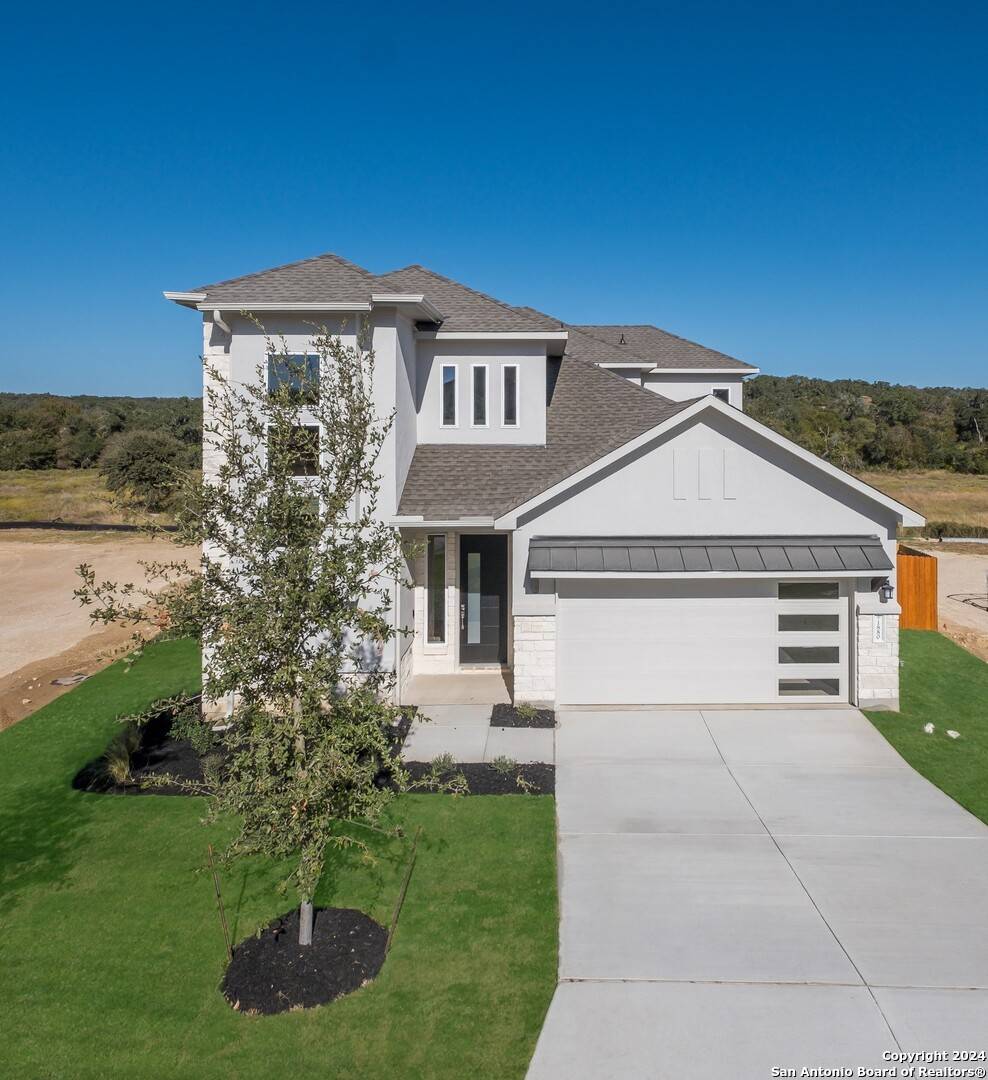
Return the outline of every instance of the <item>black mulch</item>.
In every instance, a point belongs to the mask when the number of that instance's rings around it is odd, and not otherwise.
[[[520,715],[517,709],[514,705],[502,703],[494,705],[490,722],[491,726],[500,727],[525,728],[555,728],[555,715],[553,709],[536,709],[533,716]]]
[[[106,773],[102,756],[90,761],[73,777],[72,786],[77,789],[104,794],[135,795],[189,795],[188,791],[179,784],[168,782],[155,783],[149,786],[147,782],[161,776],[171,776],[180,780],[201,782],[204,778],[200,756],[187,740],[173,740],[170,736],[172,714],[167,712],[157,715],[143,726],[141,746],[131,757],[131,781],[122,784],[116,782]],[[414,717],[414,710],[403,709],[398,723],[388,730],[391,757],[398,757]],[[380,775],[385,783],[389,774],[385,767]]]
[[[182,795],[188,793],[181,785],[172,783],[159,783],[152,787],[144,786],[146,780],[158,776],[169,775],[183,780],[202,781],[204,777],[199,755],[187,740],[172,740],[169,735],[172,718],[170,714],[162,714],[148,722],[143,728],[141,745],[131,758],[131,781],[123,784],[116,782],[106,773],[102,757],[89,762],[73,777],[72,786],[78,789],[105,794],[152,795]]]
[[[298,945],[299,909],[273,920],[259,935],[248,938],[236,946],[222,984],[222,992],[232,1006],[240,1011],[270,1014],[325,1004],[359,988],[378,974],[384,962],[387,930],[363,913],[354,909],[328,908],[315,910],[312,945],[303,947]]]
[[[555,794],[555,767],[550,764],[520,764],[507,773],[502,773],[485,763],[455,763],[447,777],[457,772],[462,773],[468,784],[468,795]],[[430,772],[431,764],[424,762],[405,762],[405,767],[413,781],[421,779]],[[517,783],[519,774],[532,787],[527,789]],[[421,793],[431,793],[430,788],[415,789]]]

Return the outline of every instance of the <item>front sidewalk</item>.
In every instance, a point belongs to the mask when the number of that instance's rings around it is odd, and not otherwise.
[[[562,713],[557,734],[557,802],[560,861],[560,980],[528,1075],[534,1080],[768,1077],[776,1067],[888,1066],[885,1052],[988,1048],[988,939],[984,932],[983,896],[988,892],[988,828],[913,771],[859,712],[848,710],[764,710]]]
[[[519,764],[540,763],[552,764],[555,759],[555,729],[494,727],[490,725],[493,705],[438,704],[421,706],[420,710],[427,719],[415,718],[401,752],[405,761],[429,762],[441,754],[450,754],[457,763],[491,762],[500,757],[510,758]]]

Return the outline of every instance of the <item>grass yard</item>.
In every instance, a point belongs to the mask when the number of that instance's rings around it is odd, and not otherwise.
[[[864,471],[856,474],[860,479],[920,512],[931,521],[947,521],[988,527],[988,476],[954,473],[941,470],[905,471]]]
[[[901,713],[869,712],[868,717],[910,765],[979,818],[988,824],[988,665],[935,631],[902,631],[901,636]],[[926,734],[923,729],[926,722],[935,724],[935,734]],[[945,734],[947,729],[957,730],[961,737],[953,740]]]
[[[99,754],[115,729],[114,719],[164,695],[196,687],[200,654],[190,641],[153,645],[129,672],[118,663],[0,735],[0,999],[4,1003],[2,1075],[83,1080],[96,1077],[243,1078],[436,1078],[523,1077],[555,984],[557,917],[553,799],[548,797],[402,796],[392,815],[410,831],[423,825],[419,855],[391,953],[376,981],[327,1007],[266,1017],[246,1016],[231,1010],[217,990],[226,961],[210,876],[201,872],[207,841],[222,838],[201,825],[202,801],[179,797],[91,795],[71,790],[70,780],[81,764]],[[385,842],[370,869],[336,858],[325,876],[316,902],[361,908],[387,926],[406,862],[409,841]],[[273,890],[284,869],[259,858],[224,873],[224,893],[236,941],[294,904]]]

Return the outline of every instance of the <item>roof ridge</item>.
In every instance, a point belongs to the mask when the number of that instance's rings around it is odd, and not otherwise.
[[[331,259],[339,264],[364,276],[370,278],[375,277],[364,268],[332,252],[325,252],[314,256],[292,261],[272,267],[200,286],[190,291],[206,291],[210,289],[251,280],[274,272],[305,265],[327,259]]]
[[[433,270],[421,264],[415,263],[392,272],[388,275],[380,275],[385,277],[407,270],[419,270],[439,280],[472,293],[508,311],[516,313],[522,309],[465,284]],[[533,307],[528,309],[549,319],[556,318],[537,311]],[[562,319],[557,321],[563,326]]]

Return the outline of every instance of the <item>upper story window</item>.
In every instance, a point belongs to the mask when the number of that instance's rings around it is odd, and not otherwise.
[[[506,427],[519,427],[519,369],[516,364],[502,366],[502,425]]]
[[[300,403],[313,403],[319,400],[319,355],[291,354],[268,355],[267,364],[267,384],[269,394],[283,387],[299,395]]]
[[[488,366],[484,364],[474,364],[472,368],[472,391],[471,395],[472,409],[471,424],[475,427],[488,427]]]
[[[301,477],[316,476],[319,472],[319,451],[320,431],[318,426],[308,425],[300,425],[292,428],[289,452],[291,456],[291,472],[293,476]]]
[[[730,390],[726,387],[717,387],[712,389],[712,396],[725,403],[730,405]]]
[[[458,422],[457,409],[457,366],[443,364],[441,370],[441,399],[440,406],[441,410],[440,423],[442,427],[456,427]]]

